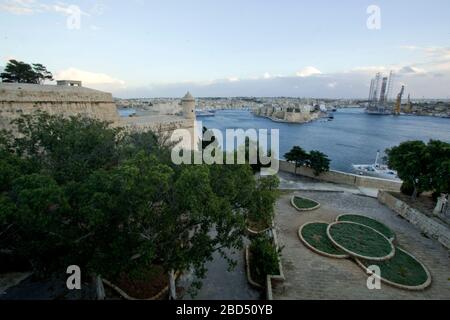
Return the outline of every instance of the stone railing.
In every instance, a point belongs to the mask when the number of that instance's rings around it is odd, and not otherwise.
[[[283,160],[279,160],[280,171],[287,172],[327,182],[350,185],[358,187],[369,188],[399,192],[402,184],[402,182],[397,180],[391,180],[357,175],[333,170],[323,173],[318,176],[315,176],[313,170],[307,167],[300,167],[296,169],[294,164]]]
[[[380,191],[378,195],[378,200],[387,206],[392,210],[420,229],[425,235],[438,241],[446,248],[450,250],[450,226],[436,217],[430,216],[412,207],[405,202],[397,198],[388,192],[384,191]]]

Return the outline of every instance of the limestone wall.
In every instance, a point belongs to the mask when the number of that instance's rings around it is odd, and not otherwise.
[[[401,182],[397,181],[357,175],[333,170],[321,174],[320,176],[316,177],[312,169],[304,167],[299,167],[301,168],[297,168],[297,174],[299,175],[308,177],[323,181],[335,183],[344,184],[360,187],[369,188],[399,192],[401,187]],[[282,160],[280,160],[280,170],[286,172],[295,173],[295,164]]]
[[[411,207],[406,203],[398,199],[388,192],[380,191],[378,195],[379,201],[387,206],[399,215],[401,216],[417,227],[425,234],[429,237],[438,241],[447,248],[450,249],[450,226],[436,218],[427,215],[414,208]]]
[[[81,87],[58,86],[52,85],[14,84],[10,84],[0,83],[0,129],[9,129],[11,120],[18,118],[21,114],[31,114],[38,110],[46,111],[51,114],[61,114],[65,116],[80,115],[96,118],[103,121],[118,122],[119,118],[115,104],[110,93],[95,90]]]

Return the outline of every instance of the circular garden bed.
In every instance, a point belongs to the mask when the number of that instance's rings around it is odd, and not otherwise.
[[[300,211],[310,211],[318,209],[320,206],[320,204],[314,200],[303,197],[297,196],[293,196],[291,200],[291,203],[293,207]]]
[[[345,214],[337,217],[337,221],[344,222],[352,222],[364,225],[376,230],[377,231],[381,233],[387,238],[391,241],[395,241],[395,233],[389,228],[382,223],[374,219],[365,216],[359,215],[349,214]]]
[[[327,257],[338,258],[352,257],[360,267],[367,271],[369,266],[378,266],[381,272],[380,279],[385,283],[401,289],[412,290],[423,290],[431,284],[431,275],[425,266],[412,255],[401,249],[393,247],[392,240],[396,238],[394,232],[383,224],[373,219],[359,215],[342,215],[337,218],[338,221],[331,224],[324,222],[309,222],[299,228],[298,235],[306,247],[319,254]]]
[[[396,248],[396,252],[393,258],[389,260],[380,262],[375,262],[361,259],[357,259],[358,264],[365,270],[372,265],[377,265],[380,269],[381,272],[380,279],[386,283],[399,288],[411,290],[423,290],[431,284],[431,275],[425,266],[413,256],[400,248]]]
[[[328,226],[327,230],[327,234],[333,244],[340,249],[354,257],[375,261],[381,261],[389,259],[393,257],[395,253],[395,249],[391,242],[381,233],[371,228],[364,225],[350,222],[336,222]]]
[[[317,253],[328,257],[337,258],[348,258],[349,256],[342,251],[335,247],[328,237],[326,232],[329,224],[324,222],[312,222],[304,225],[299,229],[298,234],[302,242],[309,248]]]

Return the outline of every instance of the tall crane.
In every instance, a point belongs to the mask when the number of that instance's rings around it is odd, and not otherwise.
[[[403,85],[399,94],[398,94],[394,110],[394,115],[400,115],[401,109],[401,105],[402,99],[404,92],[405,86]]]
[[[407,113],[411,113],[412,111],[412,106],[411,101],[410,94],[408,94],[408,98],[407,105],[405,109],[406,114]]]

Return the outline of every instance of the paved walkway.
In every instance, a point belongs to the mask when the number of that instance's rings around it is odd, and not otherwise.
[[[282,196],[276,205],[276,225],[281,246],[284,246],[282,257],[282,262],[286,278],[285,282],[277,286],[274,291],[274,299],[450,299],[450,263],[449,252],[436,241],[424,237],[418,229],[408,222],[395,215],[391,210],[372,198],[355,194],[350,192],[292,191]],[[433,279],[431,287],[421,292],[406,291],[391,287],[383,283],[381,290],[368,290],[366,286],[367,278],[363,270],[350,260],[337,260],[320,256],[306,248],[300,241],[297,234],[298,228],[306,222],[319,220],[329,222],[334,221],[337,216],[343,213],[362,214],[380,220],[390,227],[396,234],[401,247],[412,253],[428,267]],[[302,195],[320,202],[323,206],[316,211],[301,213],[294,209],[290,204],[290,199],[293,194]]]
[[[280,180],[280,189],[285,190],[295,190],[333,192],[348,192],[353,194],[369,196],[370,197],[377,198],[378,194],[378,189],[358,187],[347,185],[324,182],[317,180],[312,179],[307,177],[297,176],[293,174],[284,172],[279,172],[278,176]]]
[[[206,277],[203,281],[203,285],[197,296],[194,297],[195,300],[259,300],[262,296],[262,292],[257,290],[250,286],[247,280],[246,275],[244,257],[244,252],[239,251],[239,252],[230,255],[238,262],[236,266],[233,270],[229,271],[227,262],[217,253],[214,254],[213,260],[205,265],[208,271]],[[178,285],[187,288],[187,287],[192,279],[189,274],[179,281]],[[186,293],[183,299],[188,300],[193,299]]]

